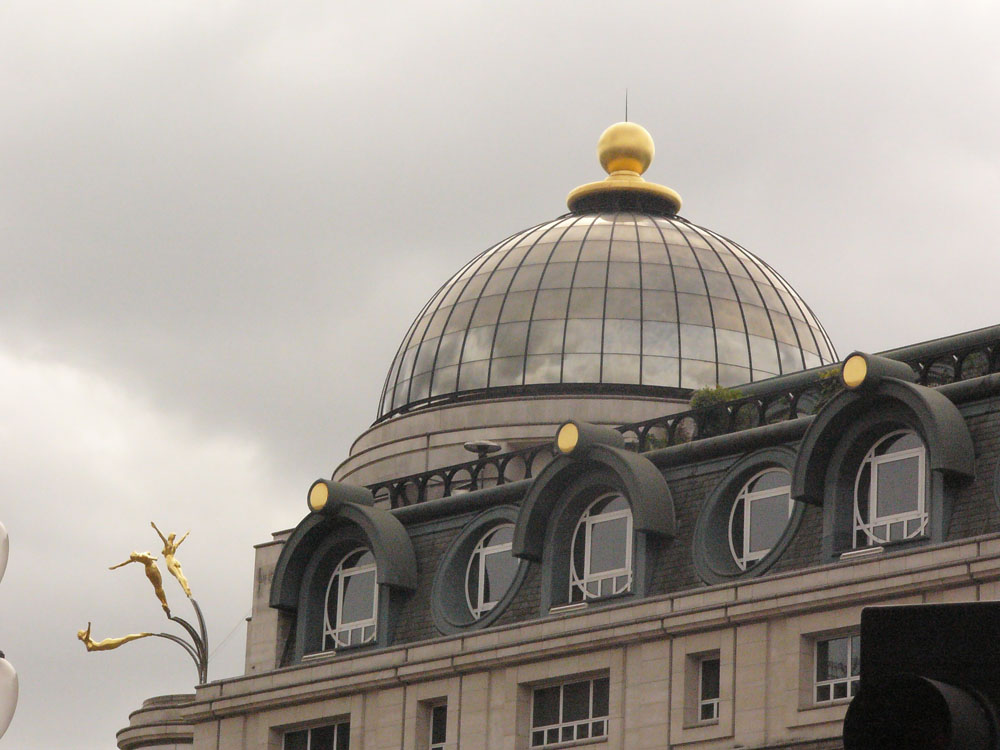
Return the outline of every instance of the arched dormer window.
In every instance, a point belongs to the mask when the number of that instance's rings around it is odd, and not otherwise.
[[[377,616],[378,594],[376,580],[377,568],[374,556],[367,548],[358,548],[346,555],[335,568],[327,586],[323,630],[323,650],[366,644],[375,640],[377,632]]]
[[[875,550],[884,546],[925,541],[938,544],[947,540],[955,488],[975,475],[975,455],[968,426],[955,404],[939,391],[878,372],[872,379],[861,378],[855,389],[841,392],[822,408],[803,436],[793,473],[792,498],[824,508],[823,555],[833,561],[857,550]],[[852,355],[847,361],[863,358],[859,355]]]
[[[307,656],[363,646],[386,646],[392,644],[394,623],[398,621],[403,598],[417,587],[417,567],[413,546],[403,524],[390,512],[374,507],[371,493],[364,488],[319,479],[309,491],[310,513],[298,524],[284,544],[276,565],[270,593],[270,605],[289,616],[289,641],[279,659],[281,665],[300,661]]]
[[[556,446],[561,455],[547,465],[535,479],[519,508],[512,546],[513,556],[541,563],[540,611],[544,615],[563,606],[580,606],[616,596],[643,597],[647,593],[657,554],[675,534],[676,522],[671,492],[661,472],[647,457],[625,450],[621,434],[608,428],[570,420],[557,431]]]
[[[628,592],[632,586],[632,561],[633,551],[632,512],[627,500],[620,494],[612,492],[601,496],[584,511],[577,525],[572,544],[569,590],[569,602],[575,602],[600,598]]]

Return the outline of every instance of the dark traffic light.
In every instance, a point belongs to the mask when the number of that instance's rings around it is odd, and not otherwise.
[[[978,602],[965,604],[939,604],[864,608],[861,620],[861,655],[859,692],[848,708],[844,723],[844,750],[1000,750],[1000,726],[996,717],[1000,701],[1000,602]]]

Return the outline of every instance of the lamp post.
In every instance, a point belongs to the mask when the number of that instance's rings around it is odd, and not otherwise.
[[[0,650],[0,738],[6,732],[14,713],[18,697],[18,680],[16,672],[11,664],[4,658],[4,654]],[[3,577],[9,554],[9,542],[6,530],[0,522],[0,581]]]

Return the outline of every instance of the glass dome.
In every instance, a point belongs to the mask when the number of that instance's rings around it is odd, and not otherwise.
[[[380,402],[379,419],[441,401],[521,394],[604,392],[683,396],[687,390],[716,385],[733,386],[838,361],[830,339],[810,309],[784,279],[760,259],[732,241],[675,215],[623,210],[578,211],[516,234],[475,257],[436,292],[409,328],[391,366]]]

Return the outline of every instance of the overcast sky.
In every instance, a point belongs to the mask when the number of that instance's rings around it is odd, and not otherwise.
[[[602,176],[594,151],[601,130],[623,117],[624,90],[629,89],[629,116],[652,132],[657,155],[646,176],[681,192],[685,217],[738,241],[783,273],[824,323],[839,351],[886,349],[998,323],[1000,163],[1000,14],[995,3],[841,2],[388,2],[189,0],[3,0],[0,17],[0,518],[11,536],[11,558],[0,592],[0,646],[20,673],[21,700],[3,748],[108,750],[133,709],[147,696],[190,691],[195,675],[180,649],[165,641],[142,641],[108,653],[86,653],[74,633],[92,619],[95,639],[167,626],[138,565],[108,572],[134,549],[160,551],[148,521],[191,536],[177,554],[206,613],[214,646],[213,679],[240,673],[252,580],[252,546],[302,518],[309,483],[332,472],[374,417],[385,373],[409,323],[437,286],[475,254],[518,229],[562,214],[569,189]],[[166,582],[177,613],[190,614],[174,581]]]

